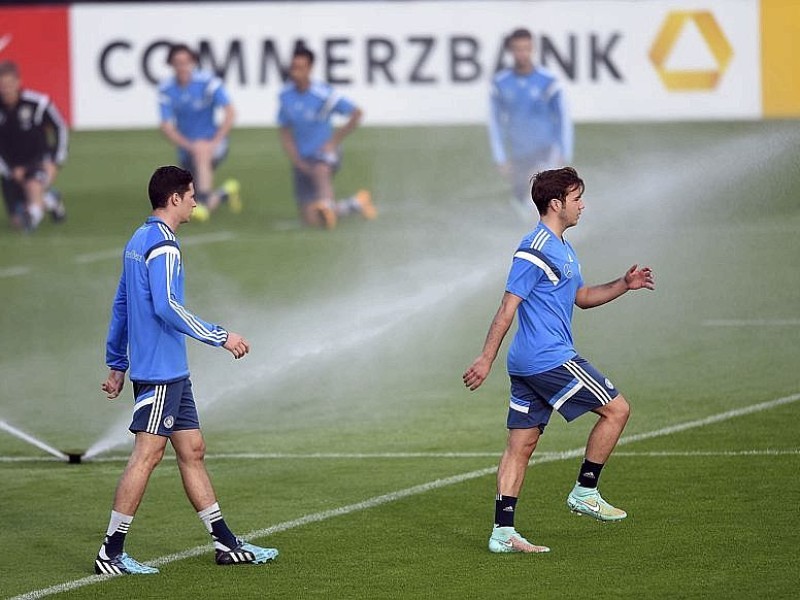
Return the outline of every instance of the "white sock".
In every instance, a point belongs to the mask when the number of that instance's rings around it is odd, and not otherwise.
[[[42,220],[44,216],[44,210],[39,204],[35,204],[28,207],[28,211],[30,218],[32,226],[35,227],[39,225]]]
[[[58,200],[56,195],[49,189],[44,196],[44,202],[46,209],[50,211],[55,210],[58,206]]]

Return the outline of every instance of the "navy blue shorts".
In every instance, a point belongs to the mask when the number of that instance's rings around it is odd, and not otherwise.
[[[510,375],[511,383],[511,391],[507,425],[508,429],[526,429],[537,427],[543,432],[554,409],[558,411],[568,423],[585,413],[607,404],[619,394],[609,379],[601,373],[585,359],[577,355],[560,366],[545,372],[528,376]]]
[[[295,199],[298,205],[302,207],[318,200],[319,196],[313,177],[297,168],[293,166],[293,179]],[[339,153],[335,155],[314,157],[303,159],[311,165],[321,162],[328,164],[331,168],[333,175],[335,175],[339,169],[341,164],[341,157]]]
[[[189,377],[176,382],[165,384],[154,384],[133,383],[135,402],[132,422],[129,428],[132,433],[143,432],[169,437],[174,431],[199,429],[199,419],[192,391],[192,385]]]

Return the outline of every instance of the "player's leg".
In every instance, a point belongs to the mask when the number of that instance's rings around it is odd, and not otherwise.
[[[575,486],[567,498],[567,505],[574,512],[605,521],[615,521],[623,519],[627,516],[626,512],[613,506],[604,500],[597,489],[601,472],[616,444],[627,422],[630,411],[627,401],[620,395],[611,382],[586,360],[580,357],[576,357],[563,365],[575,378],[572,390],[576,390],[565,403],[560,411],[568,421],[590,411],[600,416],[589,436],[584,457]]]
[[[327,162],[318,160],[312,162],[312,170],[309,177],[314,190],[314,200],[303,206],[303,217],[305,222],[312,226],[321,226],[327,229],[334,229],[339,219],[335,209],[333,179],[333,166]]]
[[[214,148],[211,142],[207,140],[198,140],[193,143],[191,153],[193,168],[192,172],[195,180],[196,194],[197,202],[203,204],[212,212],[216,209],[220,201],[219,195],[213,192],[213,170]]]
[[[1,183],[3,197],[10,225],[15,230],[21,231],[26,228],[28,221],[25,192],[18,182],[10,178],[3,177]]]
[[[516,531],[515,526],[516,505],[522,488],[530,459],[549,419],[551,409],[540,402],[524,378],[511,376],[511,396],[507,424],[509,430],[506,447],[499,464],[497,476],[497,493],[495,501],[495,522],[489,541],[489,550],[497,553],[516,552],[535,553],[548,552],[549,548],[532,544]]]
[[[230,529],[224,519],[205,465],[205,444],[200,428],[190,380],[186,379],[178,384],[182,386],[180,407],[176,413],[170,440],[175,450],[179,469],[186,494],[212,538],[215,548],[215,559],[218,564],[262,563],[275,558],[278,553],[276,549],[259,547],[239,540]]]
[[[24,190],[26,199],[26,205],[29,218],[29,229],[36,229],[43,219],[46,212],[45,197],[46,186],[41,177],[39,171],[35,169],[30,169],[22,186]]]
[[[143,431],[137,431],[133,451],[116,489],[112,512],[104,541],[95,560],[95,573],[100,574],[155,574],[158,570],[142,564],[128,556],[124,551],[124,544],[127,533],[145,492],[150,476],[163,457],[167,438]]]

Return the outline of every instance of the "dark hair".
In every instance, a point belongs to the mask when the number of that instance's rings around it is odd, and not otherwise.
[[[510,33],[505,39],[505,46],[508,50],[512,41],[521,39],[524,40],[532,40],[533,36],[529,29],[523,28],[517,28]]]
[[[298,42],[295,46],[292,57],[293,59],[299,57],[305,57],[308,61],[310,66],[314,64],[315,56],[313,52],[302,42]]]
[[[171,45],[167,58],[167,64],[171,65],[175,55],[181,52],[185,52],[189,54],[192,59],[195,63],[199,63],[199,58],[196,52],[190,48],[187,44],[183,43],[177,43]]]
[[[12,75],[18,78],[20,74],[19,69],[16,63],[9,60],[0,61],[0,76]]]
[[[545,215],[549,208],[549,202],[553,199],[565,200],[566,196],[575,189],[580,189],[581,195],[585,188],[584,182],[578,175],[577,171],[571,167],[564,167],[558,169],[542,171],[532,177],[531,197],[540,215]]]
[[[194,181],[191,172],[175,166],[162,166],[155,170],[149,182],[148,189],[148,193],[151,203],[153,209],[166,207],[168,199],[175,193],[179,194],[181,197],[188,191],[190,184]]]

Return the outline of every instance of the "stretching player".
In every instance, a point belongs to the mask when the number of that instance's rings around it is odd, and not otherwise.
[[[198,207],[192,218],[205,222],[220,203],[227,202],[231,212],[241,213],[240,186],[237,180],[231,179],[225,181],[221,188],[215,189],[213,183],[214,171],[225,158],[228,151],[228,136],[235,120],[235,111],[221,79],[206,71],[197,69],[198,60],[196,55],[186,44],[177,44],[172,46],[168,55],[168,64],[174,69],[174,75],[161,83],[159,88],[160,126],[162,132],[177,147],[179,162],[183,168],[192,172],[197,182],[197,199]],[[224,116],[220,125],[216,125],[215,114],[218,109],[222,111]]]
[[[62,222],[66,217],[66,211],[60,195],[52,186],[60,168],[67,158],[68,128],[56,107],[46,95],[21,87],[19,68],[12,61],[1,61],[0,66],[0,176],[2,180],[2,191],[11,226],[16,230],[34,231],[48,211],[55,222]]]
[[[533,181],[531,196],[541,218],[537,227],[523,239],[514,256],[501,304],[492,322],[482,352],[462,376],[469,390],[476,390],[487,377],[503,340],[517,312],[520,325],[508,352],[507,367],[511,382],[510,406],[507,419],[508,441],[498,469],[494,527],[489,542],[491,552],[548,552],[549,548],[532,544],[514,529],[514,514],[530,458],[554,409],[569,422],[590,411],[599,417],[588,438],[585,454],[576,485],[566,499],[571,511],[603,521],[616,521],[627,517],[626,512],[607,503],[597,489],[600,473],[614,448],[628,419],[630,406],[608,378],[574,350],[571,326],[573,307],[592,308],[610,302],[630,290],[655,289],[651,268],[634,265],[621,277],[604,285],[585,286],[576,252],[564,237],[565,230],[577,224],[584,207],[583,199],[584,183],[573,168],[564,168],[537,173]]]
[[[231,531],[224,520],[204,462],[205,443],[201,433],[189,373],[185,339],[187,335],[213,346],[222,346],[238,360],[249,352],[249,343],[240,335],[201,319],[184,308],[184,272],[181,249],[175,234],[180,224],[188,222],[196,205],[192,174],[186,170],[169,166],[157,169],[149,181],[149,194],[153,213],[133,235],[125,247],[122,273],[113,305],[107,341],[106,361],[110,371],[102,387],[110,400],[116,398],[123,388],[126,372],[129,368],[135,401],[130,429],[135,435],[135,446],[117,488],[106,536],[95,561],[95,573],[100,574],[153,574],[159,571],[132,559],[123,549],[126,534],[142,499],[150,476],[163,457],[167,441],[172,443],[186,494],[213,539],[216,563],[221,565],[268,562],[278,555],[277,549],[259,547],[239,540]]]
[[[336,226],[339,217],[357,213],[370,220],[376,218],[377,212],[372,202],[370,192],[362,189],[349,198],[335,202],[333,179],[341,160],[341,144],[344,138],[358,126],[363,112],[347,99],[337,94],[328,84],[311,80],[311,72],[314,60],[314,53],[303,46],[298,46],[294,51],[289,74],[291,80],[280,93],[278,120],[282,145],[292,165],[293,171],[295,195],[301,217],[306,225],[331,229]],[[349,119],[341,128],[334,130],[330,120],[334,114],[346,115]]]
[[[531,176],[537,172],[562,166],[571,162],[573,149],[573,126],[565,105],[564,94],[555,76],[545,69],[533,64],[533,35],[526,29],[516,29],[506,39],[506,49],[513,55],[513,68],[502,70],[495,75],[491,86],[489,132],[492,155],[500,173],[510,180],[515,201],[514,206],[527,217],[532,214],[529,192]]]

